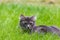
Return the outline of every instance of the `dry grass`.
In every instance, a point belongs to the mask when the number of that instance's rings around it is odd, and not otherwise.
[[[0,0],[0,4],[1,2],[6,3],[12,3],[10,2],[17,3],[34,3],[32,4],[36,3],[38,4],[41,3],[46,3],[53,2],[55,4],[60,4],[60,0]]]

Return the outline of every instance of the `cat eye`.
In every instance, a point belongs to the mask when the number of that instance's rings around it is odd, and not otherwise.
[[[29,23],[32,24],[33,24],[33,22]]]
[[[30,24],[32,24],[31,22]]]
[[[26,24],[28,23],[23,23]]]

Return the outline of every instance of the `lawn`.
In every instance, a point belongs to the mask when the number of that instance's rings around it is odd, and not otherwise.
[[[54,36],[50,34],[49,33],[45,35],[37,34],[33,34],[23,33],[25,34],[22,33],[20,28],[18,27],[20,27],[19,24],[19,18],[21,14],[25,15],[26,16],[30,16],[35,15],[36,17],[36,25],[43,25],[41,24],[49,26],[53,25],[58,27],[59,29],[60,27],[60,6],[52,5],[38,5],[40,6],[31,5],[17,4],[6,4],[2,3],[1,5],[0,3],[0,40],[60,40],[60,37],[59,37],[55,35]]]

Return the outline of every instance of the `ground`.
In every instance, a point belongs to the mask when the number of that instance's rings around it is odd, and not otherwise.
[[[1,5],[0,3],[0,40],[60,40],[60,38],[58,36],[54,35],[54,36],[50,34],[49,33],[45,35],[37,34],[30,34],[24,33],[24,35],[21,31],[19,24],[19,18],[21,14],[24,14],[26,16],[30,16],[35,15],[37,17],[36,20],[36,25],[42,25],[43,24],[49,26],[53,25],[58,27],[59,29],[60,27],[60,6],[58,5],[59,6],[53,5],[41,5],[37,6],[33,5],[28,5],[24,4],[26,5],[22,4],[15,4],[9,3],[11,4],[7,3],[7,4],[2,3]]]

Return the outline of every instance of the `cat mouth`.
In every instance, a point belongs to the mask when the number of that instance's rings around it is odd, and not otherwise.
[[[28,26],[26,29],[30,29]]]
[[[31,27],[28,27],[25,29],[30,30],[31,30]]]

